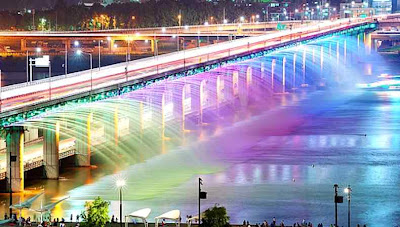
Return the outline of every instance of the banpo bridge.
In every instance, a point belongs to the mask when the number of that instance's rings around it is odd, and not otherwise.
[[[94,124],[92,112],[86,115],[75,130],[85,136],[79,140],[75,139],[61,139],[60,134],[60,123],[55,121],[45,127],[42,138],[36,128],[27,128],[22,125],[24,121],[33,119],[59,109],[73,109],[77,106],[119,96],[145,87],[166,79],[170,80],[185,77],[256,58],[265,56],[274,51],[301,44],[323,37],[335,35],[356,33],[375,29],[381,17],[331,21],[322,21],[317,24],[302,26],[282,31],[249,37],[197,48],[112,65],[85,71],[8,86],[1,88],[0,123],[4,129],[6,158],[0,161],[0,179],[7,179],[11,175],[11,185],[12,191],[23,191],[25,171],[43,166],[45,178],[56,180],[59,176],[60,160],[67,157],[74,156],[76,166],[90,166],[91,148],[93,142],[91,128]],[[251,75],[253,70],[249,67],[242,76],[237,72],[233,72],[232,77],[229,81],[222,81],[218,76],[214,84],[215,95],[214,102],[218,106],[226,92],[223,88],[225,84],[238,83],[238,78],[244,76],[247,88],[252,82]],[[120,135],[117,129],[129,124],[119,122],[117,110],[110,116],[105,116],[106,120],[115,124],[114,129],[110,129],[116,138]],[[166,118],[164,111],[171,107],[164,106],[166,95],[157,94],[162,107],[160,117],[161,127],[160,136],[165,137],[164,129]],[[184,125],[185,113],[185,93],[188,88],[182,86],[179,99],[182,104],[180,111]],[[204,101],[202,95],[205,86],[211,86],[201,82],[200,91],[198,112],[201,120]],[[262,63],[261,70],[267,67],[271,67],[272,90],[274,90],[274,67],[278,64],[274,61],[267,65]],[[25,146],[29,145],[30,140],[34,142],[42,139],[44,144],[25,151]],[[146,119],[144,108],[139,102],[140,116],[141,125]],[[281,92],[285,92],[285,70],[282,71]],[[297,58],[303,58],[303,77],[305,77],[305,54]],[[286,59],[282,63],[285,69]],[[28,141],[25,137],[31,137]],[[389,15],[395,17],[398,15]]]

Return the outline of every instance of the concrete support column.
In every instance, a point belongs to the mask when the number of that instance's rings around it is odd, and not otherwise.
[[[86,119],[80,121],[78,125],[77,126],[77,132],[78,130],[76,141],[76,158],[75,162],[76,166],[86,167],[90,166],[91,146],[91,123],[93,119],[93,113],[89,113]]]
[[[56,124],[50,126],[50,128],[44,130],[43,153],[44,175],[45,178],[50,179],[58,179],[59,175],[59,132],[60,126],[59,122],[54,123]]]
[[[293,79],[292,82],[292,88],[295,88],[296,86],[296,63],[297,53],[294,53],[293,58],[293,63],[292,68],[293,66],[293,70],[292,74],[293,72],[292,79]]]
[[[21,49],[20,47],[21,51],[24,51],[24,53],[27,49],[27,40],[25,39],[21,39],[20,41]]]
[[[283,57],[282,64],[282,92],[285,93],[286,91],[286,57]]]
[[[155,40],[153,39],[150,40],[151,46],[151,52],[155,54]]]
[[[8,182],[8,191],[10,187],[13,192],[20,192],[24,190],[24,167],[23,163],[24,145],[24,128],[19,126],[13,126],[7,129],[6,143],[6,147],[7,152],[6,157],[6,171]],[[11,173],[11,178],[10,176]],[[11,188],[10,186],[11,183]],[[11,158],[11,162],[10,161]],[[11,167],[10,164],[11,163]]]
[[[274,78],[276,63],[276,59],[272,59],[271,66],[271,90],[273,94],[274,92]]]

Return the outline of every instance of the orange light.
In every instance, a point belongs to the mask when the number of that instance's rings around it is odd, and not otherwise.
[[[134,20],[137,18],[134,16],[132,16],[131,19]]]

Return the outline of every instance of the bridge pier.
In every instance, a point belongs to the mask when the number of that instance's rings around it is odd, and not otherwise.
[[[57,122],[55,124],[51,125],[49,129],[44,129],[43,153],[44,175],[45,178],[50,179],[58,179],[59,177],[59,134],[60,124],[61,123]]]
[[[306,64],[307,50],[305,49],[303,50],[302,63],[302,85],[303,87],[307,86],[306,81]]]
[[[24,190],[24,167],[23,163],[24,145],[24,127],[18,126],[11,126],[13,127],[6,128],[7,132],[6,139],[6,148],[7,152],[6,157],[6,174],[8,181],[8,190],[15,192],[20,192]]]
[[[296,87],[296,65],[297,53],[294,53],[293,56],[293,63],[292,68],[293,66],[292,84],[292,89],[295,89]]]
[[[89,113],[86,119],[81,120],[78,125],[77,131],[77,135],[76,142],[76,154],[75,165],[81,167],[86,167],[90,166],[91,148],[91,125],[93,118],[93,113]]]
[[[20,49],[23,53],[24,52],[27,50],[27,40],[25,39],[21,39],[20,42]]]
[[[283,57],[282,64],[282,93],[285,93],[286,91],[286,57]]]
[[[274,92],[274,76],[276,64],[276,59],[272,59],[271,66],[271,90],[273,94]]]

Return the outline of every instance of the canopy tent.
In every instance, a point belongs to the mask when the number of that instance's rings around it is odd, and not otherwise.
[[[187,226],[190,227],[192,223],[193,223],[197,222],[198,224],[198,215],[197,215],[195,216],[194,216],[190,218],[187,219]],[[200,214],[202,215],[200,216],[201,218],[204,217],[204,212]]]
[[[14,204],[9,207],[10,208],[19,210],[19,213],[21,217],[21,213],[22,209],[30,209],[34,201],[39,198],[43,193],[44,195],[44,191],[42,191],[42,192],[22,202],[18,204]]]
[[[65,200],[69,198],[69,196],[65,197],[53,203],[48,204],[44,206],[43,207],[41,203],[41,207],[38,209],[30,209],[36,212],[40,213],[40,220],[42,223],[43,219],[43,213],[47,213],[48,212],[50,213],[52,209],[54,209],[55,206]]]
[[[126,216],[125,217],[125,226],[127,227],[128,225],[127,217],[133,218],[137,218],[142,219],[143,222],[145,227],[148,227],[147,217],[148,217],[151,211],[151,209],[149,208],[143,208],[145,209],[138,210]]]
[[[181,221],[180,211],[178,210],[173,210],[168,212],[167,212],[155,218],[156,224],[155,222],[155,227],[158,227],[159,220],[163,220],[163,219],[175,221],[176,226],[180,226],[180,219]]]

